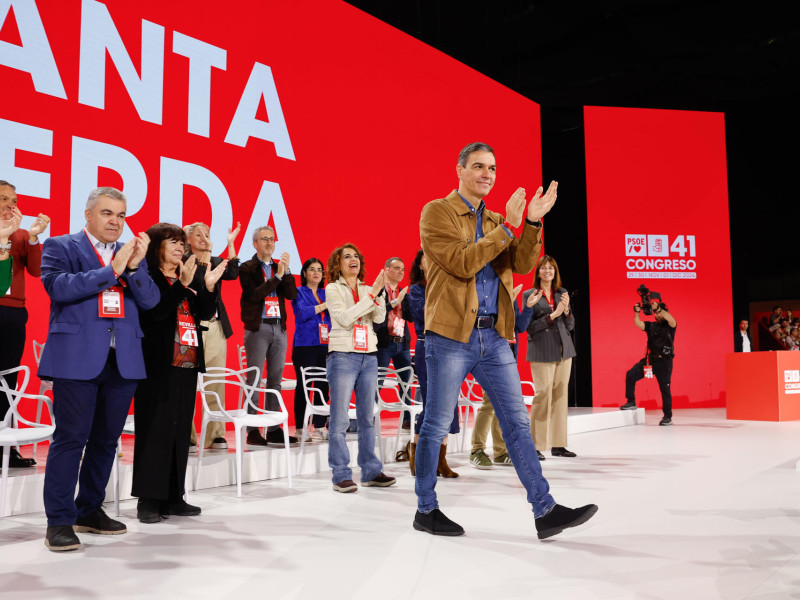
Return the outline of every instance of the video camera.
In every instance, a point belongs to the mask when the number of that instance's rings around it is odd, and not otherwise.
[[[636,290],[640,297],[641,301],[641,308],[643,313],[648,316],[653,314],[653,310],[651,304],[652,301],[657,301],[662,310],[668,310],[666,305],[663,302],[660,293],[649,290],[643,283]]]

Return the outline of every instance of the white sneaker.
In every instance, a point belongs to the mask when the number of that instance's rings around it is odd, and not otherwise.
[[[329,434],[328,429],[324,427],[320,427],[320,428],[315,429],[314,435],[319,439],[324,441],[329,439]]]
[[[197,444],[194,444],[190,442],[189,445],[189,453],[193,453],[198,451],[198,447]]]
[[[313,432],[311,431],[306,430],[302,430],[299,432],[301,441],[305,442],[309,442],[312,441],[313,437]]]

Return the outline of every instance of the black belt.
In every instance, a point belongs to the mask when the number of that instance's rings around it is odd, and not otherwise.
[[[396,343],[403,343],[404,339],[404,337],[400,336],[402,337],[390,337],[391,342]]]
[[[488,315],[486,316],[479,316],[476,321],[475,328],[480,329],[493,328],[496,322],[496,315]]]
[[[280,318],[263,318],[261,323],[268,324],[280,324],[281,320]]]

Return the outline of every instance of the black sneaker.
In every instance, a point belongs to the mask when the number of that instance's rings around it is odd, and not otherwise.
[[[261,435],[260,431],[258,429],[248,432],[246,442],[247,445],[251,445],[266,446],[268,441]]]
[[[628,402],[619,407],[622,410],[636,410],[637,408],[635,402]]]
[[[284,434],[282,429],[278,429],[273,431],[268,431],[265,440],[266,438],[267,443],[277,444],[284,445]],[[298,438],[293,436],[289,436],[289,444],[296,444],[299,442]]]
[[[162,520],[160,508],[158,500],[143,499],[139,498],[137,505],[137,518],[142,523],[148,524],[157,523]]]
[[[106,535],[117,535],[126,533],[127,529],[124,524],[108,517],[102,508],[99,507],[92,512],[84,516],[77,519],[74,527],[74,531],[82,533],[92,533]]]
[[[413,522],[414,529],[435,535],[446,536],[459,536],[464,534],[464,530],[461,526],[449,519],[438,509],[435,509],[427,514],[417,511]]]
[[[664,417],[659,423],[660,426],[671,426],[672,422],[670,417]]]
[[[210,446],[211,449],[227,449],[228,447],[227,441],[223,437],[218,437],[213,440]]]
[[[551,455],[555,457],[576,457],[577,454],[569,450],[564,447],[551,447]]]
[[[81,548],[81,544],[73,529],[73,526],[67,525],[59,526],[48,526],[46,533],[45,544],[48,549],[55,552],[76,550]]]
[[[537,456],[540,462],[546,460],[546,458],[538,449],[537,451]]]
[[[596,505],[592,504],[575,509],[571,509],[561,505],[556,504],[554,508],[546,515],[535,519],[536,526],[539,539],[544,539],[561,533],[564,529],[577,526],[586,522],[597,512],[598,508]]]
[[[361,485],[364,487],[369,487],[373,486],[382,487],[387,487],[392,485],[396,483],[396,478],[388,476],[381,472],[379,475],[372,480],[368,481],[362,481]]]
[[[166,515],[187,516],[196,516],[201,514],[201,508],[197,506],[191,505],[181,499],[181,500],[174,502],[160,502],[160,512],[162,516]]]

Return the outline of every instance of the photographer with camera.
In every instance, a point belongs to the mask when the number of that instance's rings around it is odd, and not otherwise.
[[[660,294],[649,291],[643,284],[637,291],[640,295],[642,301],[634,305],[634,325],[647,334],[647,345],[645,357],[635,364],[626,374],[626,393],[627,403],[621,406],[621,410],[636,410],[635,385],[640,379],[656,377],[662,397],[662,406],[664,415],[659,424],[661,426],[672,426],[672,410],[671,377],[673,366],[675,332],[677,325],[675,318],[669,313],[666,305],[662,302]],[[655,321],[641,321],[640,316],[641,311],[648,315],[655,315]]]

